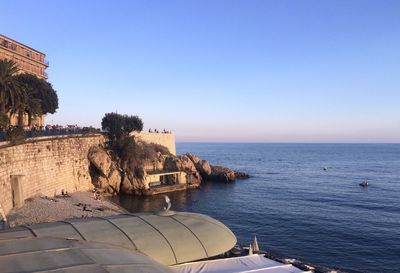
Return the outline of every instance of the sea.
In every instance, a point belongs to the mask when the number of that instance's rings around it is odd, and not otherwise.
[[[248,246],[256,234],[260,248],[279,258],[295,258],[307,263],[333,268],[346,272],[391,273],[400,272],[400,144],[296,144],[192,143],[177,143],[177,154],[191,152],[215,165],[221,165],[250,174],[251,178],[230,183],[212,182],[203,183],[200,189],[172,193],[168,194],[171,200],[173,210],[195,212],[209,215],[223,222],[235,233],[240,243]],[[163,207],[164,196],[143,197],[139,196],[122,196],[119,201],[121,205],[133,212],[158,210]],[[365,188],[358,185],[366,178],[370,185]]]

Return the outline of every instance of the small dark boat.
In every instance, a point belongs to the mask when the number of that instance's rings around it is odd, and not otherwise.
[[[359,184],[359,186],[364,187],[368,187],[369,185],[368,181],[366,180],[363,181],[363,182]]]

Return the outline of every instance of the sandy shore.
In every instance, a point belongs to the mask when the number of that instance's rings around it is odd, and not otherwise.
[[[7,218],[9,226],[14,227],[20,225],[26,225],[44,222],[49,222],[62,220],[70,218],[95,217],[113,215],[127,212],[124,209],[109,201],[103,197],[99,200],[95,200],[92,193],[88,192],[76,192],[67,197],[60,196],[56,197],[36,197],[25,200],[25,205],[18,209],[11,211]]]

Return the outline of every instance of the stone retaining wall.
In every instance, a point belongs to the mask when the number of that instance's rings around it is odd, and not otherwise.
[[[76,136],[48,139],[41,139],[27,143],[8,147],[0,147],[0,204],[6,214],[8,214],[15,204],[16,193],[12,191],[12,180],[16,180],[14,176],[21,176],[20,179],[23,200],[36,195],[42,195],[53,196],[56,194],[60,194],[62,190],[70,192],[81,191],[86,191],[92,188],[91,178],[89,172],[89,162],[87,157],[89,148],[94,145],[101,145],[105,142],[103,135],[93,135],[91,136]]]

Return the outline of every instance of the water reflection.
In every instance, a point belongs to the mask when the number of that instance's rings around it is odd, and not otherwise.
[[[165,200],[164,195],[144,196],[132,196],[126,195],[124,196],[120,196],[116,201],[123,207],[131,212],[150,212],[155,211],[162,210],[165,205]],[[193,202],[192,199],[193,195],[191,193],[194,191],[181,191],[177,192],[172,192],[167,194],[171,201],[172,205],[172,209],[182,208],[188,206],[188,202]]]
[[[189,190],[174,192],[166,193],[170,199],[172,204],[172,210],[187,211],[192,211],[192,208],[195,207],[199,200],[203,199],[204,195],[208,195],[209,191],[215,191],[216,188],[223,190],[234,186],[234,184],[218,183],[203,183],[200,189],[193,190]],[[162,210],[165,205],[165,199],[163,194],[159,195],[149,196],[139,196],[123,195],[115,197],[111,200],[116,203],[131,212],[151,212],[155,211]]]

